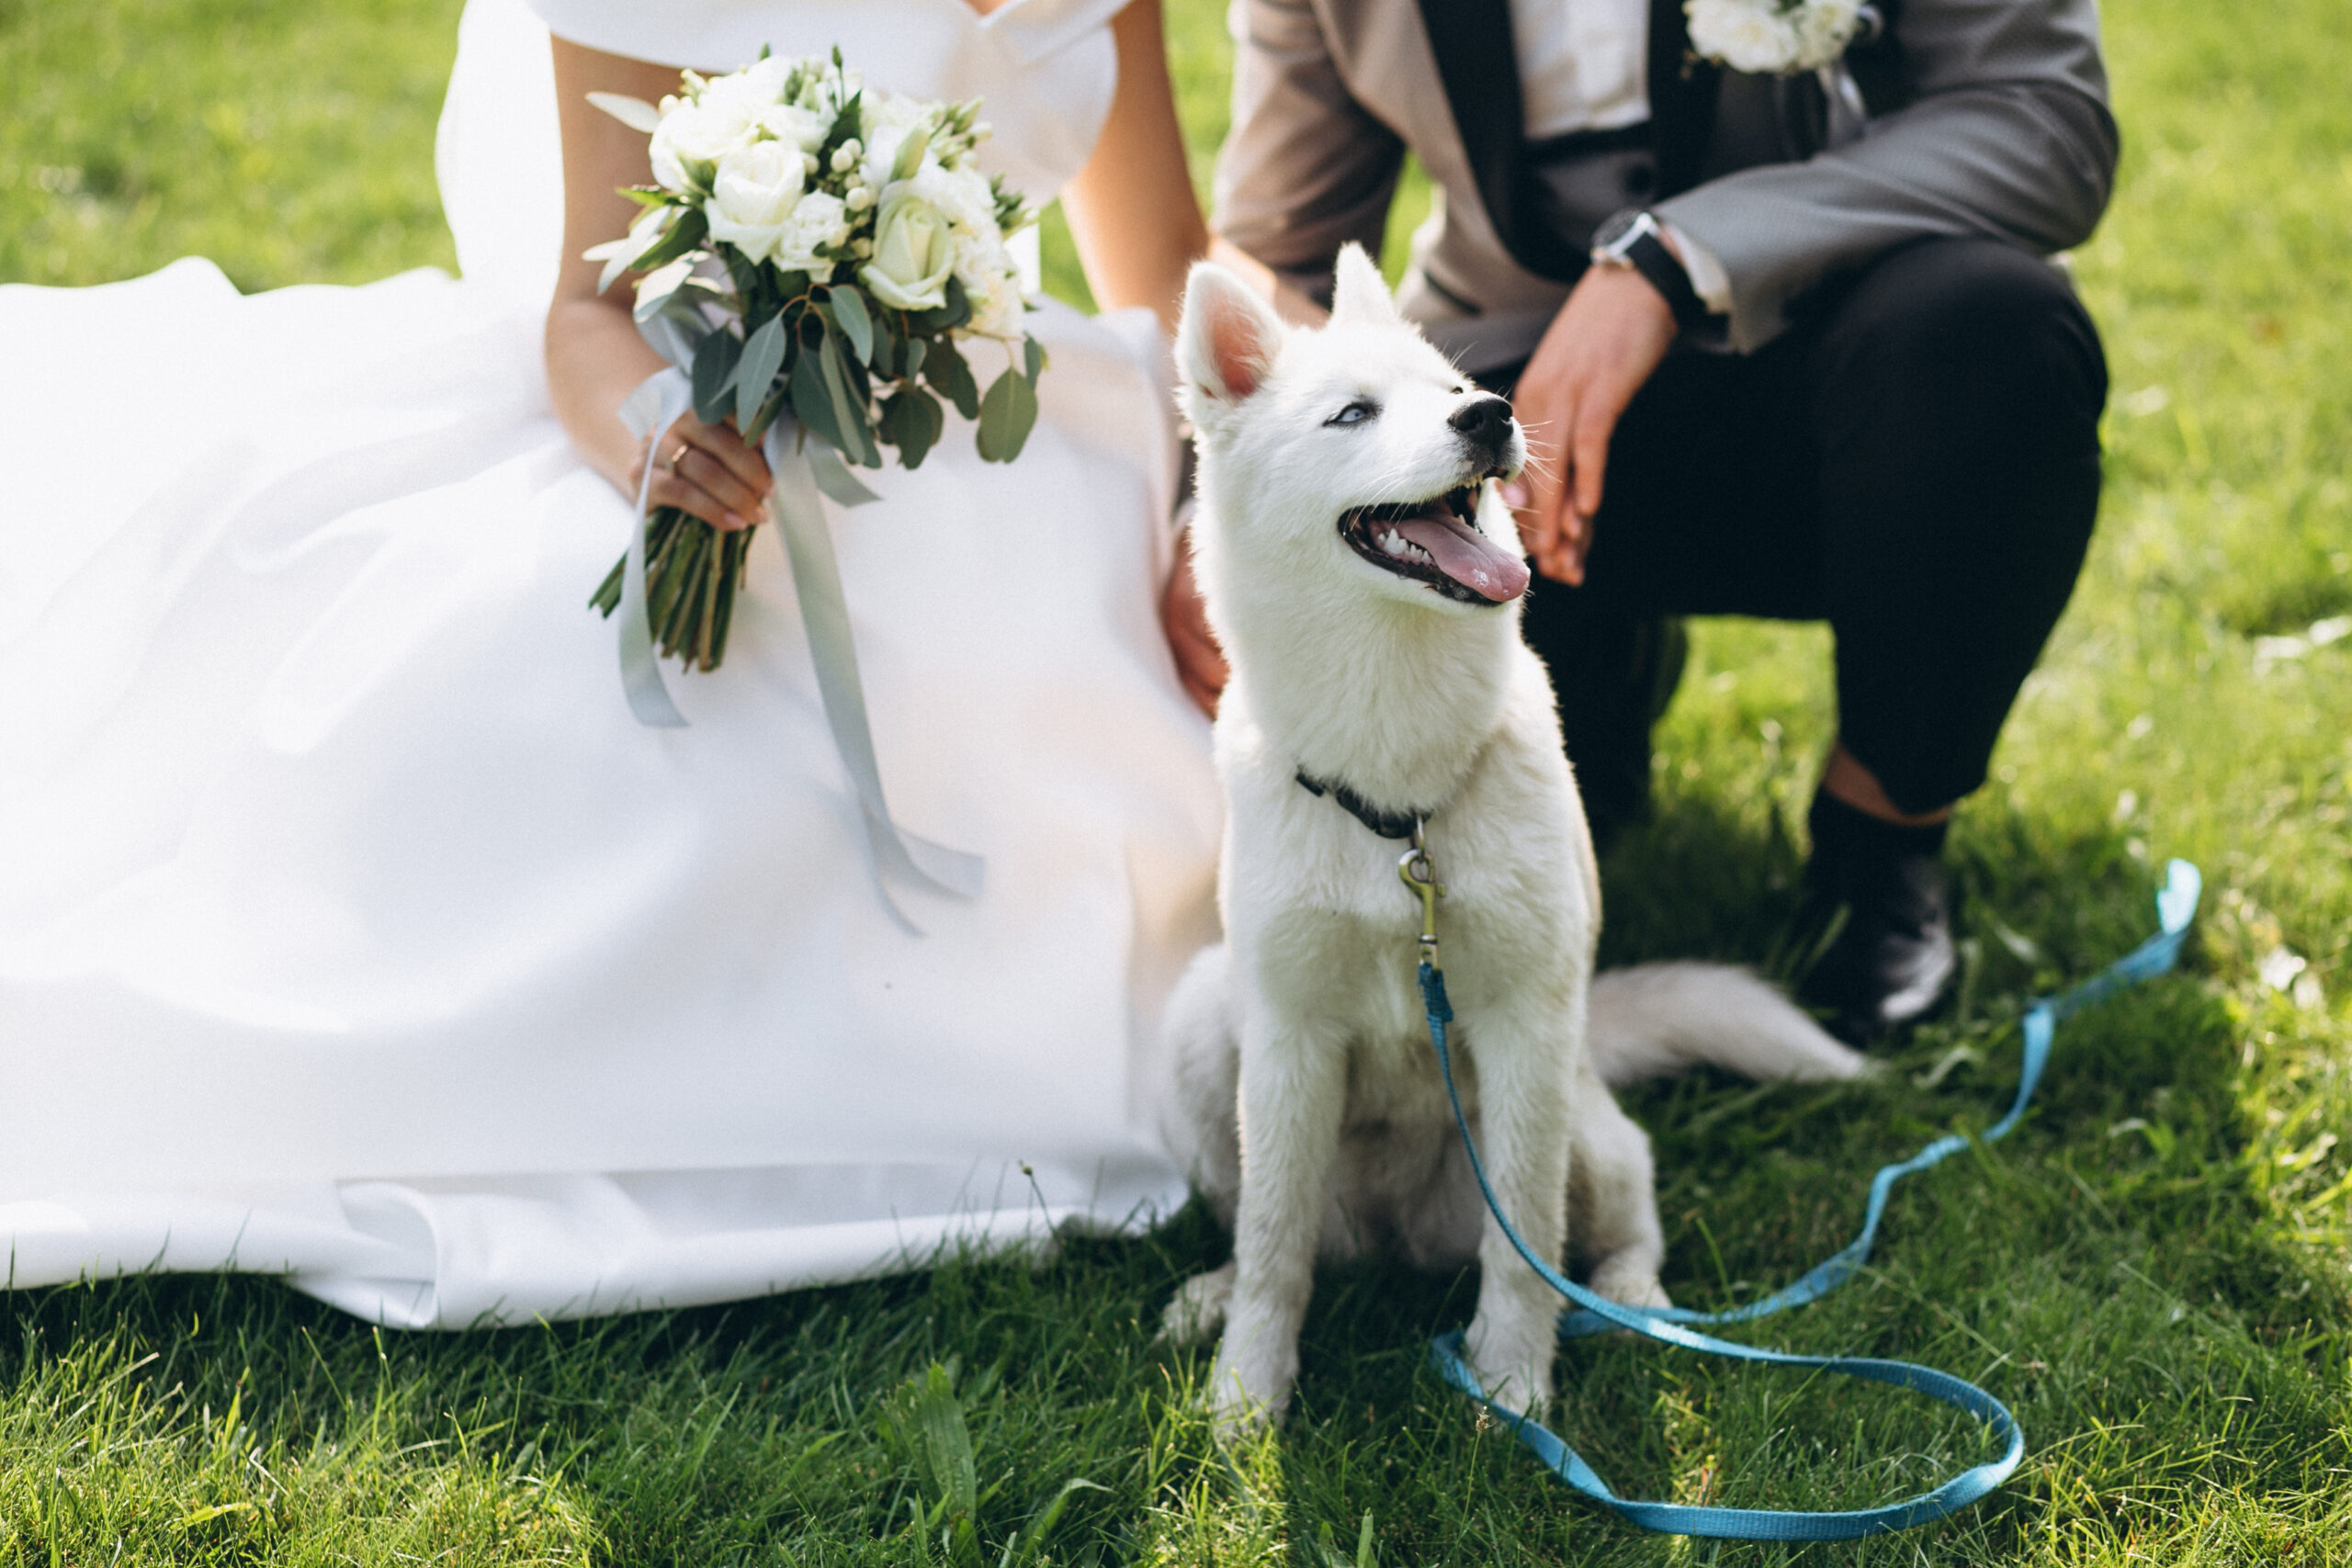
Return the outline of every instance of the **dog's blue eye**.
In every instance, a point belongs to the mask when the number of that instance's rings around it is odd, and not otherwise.
[[[1327,426],[1340,426],[1356,424],[1375,416],[1379,411],[1376,405],[1365,400],[1359,400],[1347,405],[1326,422]]]

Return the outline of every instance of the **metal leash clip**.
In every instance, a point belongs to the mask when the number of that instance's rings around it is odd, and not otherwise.
[[[1425,842],[1422,820],[1416,817],[1410,841],[1411,847],[1399,858],[1398,876],[1419,899],[1422,909],[1421,931],[1418,940],[1420,962],[1434,970],[1438,965],[1437,904],[1445,895],[1445,887],[1440,883]]]

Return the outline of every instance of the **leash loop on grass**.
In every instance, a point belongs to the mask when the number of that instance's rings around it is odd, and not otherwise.
[[[1439,1337],[1431,1347],[1431,1360],[1442,1377],[1507,1421],[1521,1442],[1569,1486],[1643,1528],[1671,1534],[1771,1541],[1849,1540],[1922,1526],[1983,1497],[2013,1472],[2024,1454],[2023,1434],[2007,1407],[1983,1389],[1956,1376],[1913,1363],[1873,1358],[1800,1355],[1713,1338],[1686,1325],[1751,1321],[1815,1301],[1850,1279],[1870,1257],[1889,1192],[1900,1177],[1934,1166],[1969,1145],[1963,1137],[1948,1136],[1875,1173],[1862,1229],[1854,1242],[1783,1290],[1744,1307],[1715,1314],[1619,1304],[1572,1282],[1532,1252],[1500,1210],[1464,1113],[1452,1075],[1447,1027],[1453,1017],[1440,970],[1424,961],[1418,970],[1430,1030],[1459,1132],[1487,1207],[1521,1258],[1577,1310],[1563,1315],[1558,1333],[1565,1339],[1619,1328],[1678,1347],[1743,1361],[1822,1370],[1920,1392],[1978,1417],[2006,1447],[1999,1459],[1973,1467],[1929,1492],[1897,1503],[1860,1510],[1815,1512],[1710,1507],[1622,1498],[1569,1446],[1544,1426],[1489,1399],[1467,1364],[1459,1330]],[[2201,875],[2193,863],[2175,859],[2157,899],[2160,931],[2130,953],[2076,987],[2030,1003],[2023,1020],[2024,1047],[2018,1088],[2009,1111],[1982,1138],[1987,1144],[2006,1136],[2022,1119],[2047,1064],[2056,1023],[2124,989],[2173,969],[2201,893]]]

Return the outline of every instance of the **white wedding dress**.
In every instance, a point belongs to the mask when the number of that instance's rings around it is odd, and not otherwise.
[[[1033,1245],[1064,1224],[1136,1227],[1182,1201],[1147,1102],[1158,1004],[1210,926],[1217,806],[1204,722],[1181,695],[1155,622],[1175,464],[1157,333],[1145,314],[1092,320],[1050,303],[1031,321],[1051,351],[1039,425],[1015,465],[984,466],[957,422],[922,469],[867,476],[881,502],[830,515],[890,807],[911,831],[987,858],[977,900],[893,889],[923,936],[895,925],[876,893],[856,804],[823,716],[783,551],[763,529],[723,669],[667,679],[690,728],[640,728],[622,694],[612,624],[585,607],[632,525],[630,507],[575,458],[548,408],[538,348],[560,208],[545,28],[602,50],[712,70],[839,46],[869,82],[927,97],[986,96],[993,164],[1042,201],[1078,169],[1107,114],[1114,72],[1108,0],[1016,0],[984,21],[956,0],[472,0],[442,130],[440,170],[464,272],[241,297],[205,262],[85,291],[1,288],[0,562],[0,1231],[15,1287],[153,1269],[255,1269],[388,1325],[452,1327],[718,1301],[920,1265],[945,1244]]]

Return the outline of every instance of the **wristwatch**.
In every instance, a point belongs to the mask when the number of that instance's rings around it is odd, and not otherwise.
[[[1646,209],[1625,209],[1606,220],[1595,232],[1590,256],[1592,265],[1636,270],[1654,287],[1668,305],[1679,328],[1686,330],[1705,319],[1709,311],[1692,287],[1686,270],[1664,243],[1658,220]]]

